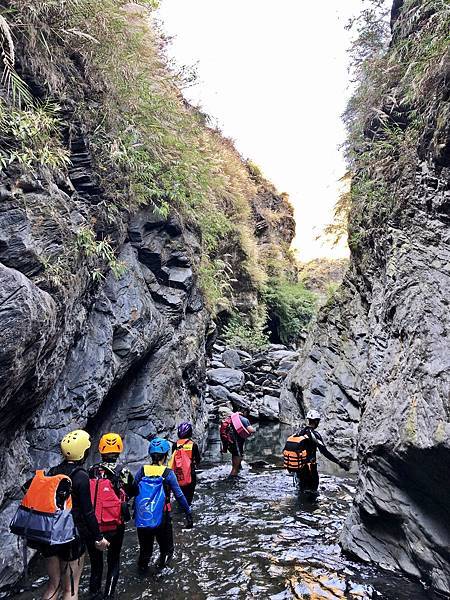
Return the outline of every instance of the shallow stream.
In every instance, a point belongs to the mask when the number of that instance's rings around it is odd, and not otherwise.
[[[214,434],[210,440],[201,470],[194,507],[195,529],[181,530],[185,518],[175,509],[175,526],[176,554],[172,567],[145,577],[138,575],[136,570],[137,546],[135,531],[131,525],[127,533],[117,597],[124,600],[163,598],[170,600],[198,600],[247,599],[278,600],[298,599],[311,600],[359,599],[396,600],[430,600],[434,597],[416,582],[351,560],[343,555],[338,544],[339,535],[355,490],[353,477],[344,478],[322,474],[320,496],[316,502],[299,500],[290,478],[281,468],[280,453],[289,430],[279,425],[260,427],[256,437],[247,444],[246,464],[238,480],[228,480],[229,459],[220,457],[218,439]],[[39,597],[44,580],[44,565],[38,559],[31,568],[32,587],[18,592],[13,598],[25,600]],[[88,565],[82,579],[81,598],[87,598]],[[323,474],[327,466],[324,462],[321,468]]]

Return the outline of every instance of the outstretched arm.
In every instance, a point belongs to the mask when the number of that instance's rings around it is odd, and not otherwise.
[[[342,468],[348,469],[347,465],[339,459],[333,454],[328,450],[320,434],[316,432],[312,434],[314,438],[318,448],[322,455]]]
[[[171,470],[166,479],[166,480],[178,503],[183,510],[187,515],[191,515],[191,510],[187,501],[179,485],[176,477],[174,472]]]

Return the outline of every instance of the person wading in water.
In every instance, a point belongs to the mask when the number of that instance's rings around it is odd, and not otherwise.
[[[239,473],[244,453],[245,440],[256,431],[251,425],[249,420],[250,410],[246,408],[234,413],[223,421],[220,427],[221,453],[231,453],[232,459],[232,469],[230,473],[230,477],[237,477]]]
[[[80,577],[83,569],[86,544],[91,544],[99,551],[105,551],[109,546],[109,542],[105,539],[100,531],[91,499],[89,476],[84,466],[91,444],[89,433],[82,430],[73,430],[62,439],[60,447],[64,460],[58,465],[49,469],[45,475],[43,471],[37,471],[35,477],[27,482],[22,488],[26,494],[19,509],[16,522],[11,524],[11,531],[27,538],[32,533],[29,518],[25,526],[25,530],[21,532],[19,511],[31,503],[31,514],[37,515],[34,521],[34,534],[38,540],[37,534],[41,532],[42,541],[29,544],[40,551],[46,560],[47,573],[49,578],[43,593],[43,600],[57,600],[62,582],[62,600],[77,600]],[[71,541],[64,543],[50,543],[50,539],[56,537],[60,540],[66,538],[66,534],[71,533]],[[62,517],[54,519],[53,525],[49,522],[51,517]],[[42,502],[48,505],[37,510]],[[49,532],[45,529],[50,526],[54,527]],[[65,532],[65,526],[71,531]],[[46,541],[45,534],[50,538]],[[71,519],[66,518],[71,515]]]
[[[199,464],[201,459],[199,448],[197,443],[192,440],[193,431],[192,424],[188,422],[183,422],[178,427],[178,441],[172,444],[172,456],[170,460],[169,465],[174,471],[182,491],[189,505],[192,504],[194,494],[197,481],[196,474],[196,468]]]
[[[319,478],[316,454],[318,449],[322,455],[348,472],[350,466],[336,457],[327,449],[321,435],[316,430],[319,425],[321,417],[317,410],[310,410],[307,415],[307,424],[299,432],[288,438],[283,453],[285,468],[296,477],[301,492],[315,496],[319,486]]]
[[[168,441],[155,436],[150,443],[149,452],[152,461],[151,465],[145,464],[137,472],[135,478],[135,490],[136,494],[134,507],[135,511],[134,516],[137,529],[140,551],[138,561],[138,568],[140,573],[146,573],[153,553],[154,539],[158,542],[160,553],[158,565],[161,569],[171,562],[174,550],[174,545],[170,498],[172,492],[186,516],[186,528],[193,528],[193,520],[190,507],[180,487],[173,471],[166,466],[170,445]]]
[[[134,478],[130,471],[118,461],[124,447],[120,434],[110,432],[101,437],[98,448],[102,461],[94,465],[89,470],[91,497],[101,531],[110,544],[107,550],[107,572],[104,593],[101,593],[101,588],[103,569],[103,553],[97,549],[93,541],[87,544],[91,565],[91,573],[89,585],[90,600],[110,599],[114,597],[120,569],[120,558],[125,529],[125,523],[131,518],[129,514],[128,501],[134,494]]]

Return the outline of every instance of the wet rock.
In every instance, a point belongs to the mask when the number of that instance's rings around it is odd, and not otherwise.
[[[259,414],[260,418],[271,420],[278,420],[280,411],[280,401],[278,397],[268,395],[264,395],[261,403],[259,406]]]
[[[240,357],[244,359],[251,360],[252,358],[251,354],[243,350],[239,349],[235,350],[237,351]]]
[[[167,276],[168,283],[169,287],[173,287],[187,291],[191,288],[193,280],[193,273],[191,268],[173,267],[167,267],[163,269]]]
[[[220,385],[212,385],[208,386],[208,391],[211,396],[216,400],[224,401],[224,402],[228,401],[230,394],[230,392],[224,387]]]
[[[268,352],[281,351],[286,351],[287,349],[287,347],[285,345],[281,344],[270,344],[268,350],[270,351]]]
[[[221,356],[221,359],[225,366],[232,369],[239,369],[242,364],[241,358],[238,352],[232,349],[228,349],[223,352]]]
[[[267,356],[270,361],[278,362],[285,361],[293,361],[298,357],[298,353],[294,351],[284,350],[273,351],[269,352]]]
[[[208,381],[214,385],[220,385],[230,390],[237,391],[241,389],[244,384],[245,380],[245,376],[242,372],[235,369],[225,368],[217,368],[215,369],[209,369],[207,372]]]
[[[215,369],[216,368],[225,368],[226,366],[224,363],[218,360],[212,360],[210,364],[211,368]]]
[[[296,362],[288,360],[281,360],[277,368],[277,371],[286,373],[290,371],[296,364]]]
[[[264,386],[262,389],[263,393],[270,396],[280,397],[280,395],[281,391],[277,388],[268,387]]]
[[[229,397],[230,401],[231,401],[233,406],[236,410],[240,410],[250,408],[250,404],[247,400],[246,397],[236,393],[237,392],[232,392]]]

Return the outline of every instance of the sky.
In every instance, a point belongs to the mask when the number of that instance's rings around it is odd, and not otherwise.
[[[361,10],[362,0],[187,0],[162,0],[159,15],[165,32],[173,38],[168,54],[180,65],[197,65],[198,83],[184,92],[189,101],[199,106],[210,115],[226,136],[232,138],[241,154],[254,161],[281,192],[287,192],[294,207],[297,225],[297,234],[293,244],[299,259],[305,261],[320,257],[347,257],[348,250],[345,242],[334,248],[317,237],[332,219],[333,206],[342,187],[338,180],[346,171],[339,145],[346,139],[341,117],[349,95],[348,48],[351,34],[344,28],[349,18]]]

